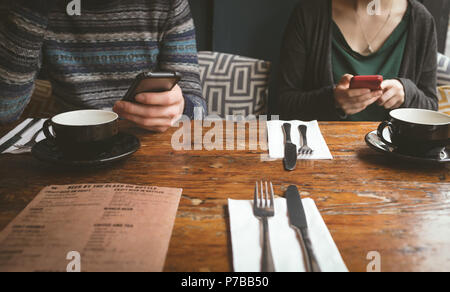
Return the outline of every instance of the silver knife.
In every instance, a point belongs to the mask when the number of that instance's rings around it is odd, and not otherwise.
[[[22,135],[33,126],[41,120],[42,119],[36,118],[32,120],[27,124],[27,125],[11,138],[1,145],[0,146],[0,154],[1,154],[22,139]]]
[[[283,162],[284,162],[284,166],[286,170],[291,171],[295,169],[296,167],[298,155],[297,152],[297,146],[292,142],[291,135],[291,124],[289,123],[284,123],[283,126],[283,130],[285,134],[285,154]]]
[[[295,229],[300,238],[302,242],[302,247],[305,260],[305,264],[307,272],[319,272],[321,271],[314,253],[309,235],[307,221],[300,195],[298,190],[296,186],[289,186],[286,192],[286,196],[289,216],[291,226]]]

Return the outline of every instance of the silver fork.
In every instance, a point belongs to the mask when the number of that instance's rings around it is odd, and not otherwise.
[[[314,150],[308,146],[307,135],[307,126],[305,125],[300,125],[298,128],[300,132],[300,134],[302,141],[302,145],[298,152],[299,155],[312,155],[314,152]]]
[[[275,216],[274,203],[274,195],[273,186],[271,182],[270,183],[271,193],[269,198],[268,184],[269,183],[265,182],[265,193],[263,183],[261,180],[261,197],[259,194],[258,186],[258,182],[256,182],[255,190],[254,195],[254,216],[261,220],[263,224],[263,236],[262,265],[262,272],[275,272],[275,270],[269,237],[269,233],[268,218]]]
[[[37,145],[37,138],[39,135],[43,130],[44,129],[40,129],[40,130],[36,132],[28,142],[22,145],[18,144],[13,146],[20,150],[21,150],[29,148],[31,149],[36,143]]]

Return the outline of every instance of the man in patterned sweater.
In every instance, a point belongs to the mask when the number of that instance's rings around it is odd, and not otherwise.
[[[0,21],[0,124],[17,120],[30,100],[38,74],[43,74],[51,82],[54,96],[58,105],[65,111],[90,108],[97,109],[112,109],[122,117],[145,129],[162,132],[166,130],[184,114],[194,119],[194,108],[199,107],[206,113],[206,107],[200,84],[194,25],[187,0],[81,0],[81,16],[69,16],[66,11],[69,0],[10,0],[6,17]],[[184,75],[178,86],[168,93],[149,93],[137,95],[135,104],[120,101],[135,78],[140,72],[176,71]]]

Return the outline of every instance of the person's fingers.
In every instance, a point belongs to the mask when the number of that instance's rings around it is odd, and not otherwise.
[[[367,101],[375,99],[375,100],[379,99],[382,95],[383,94],[382,91],[370,91],[369,89],[369,93],[364,94],[359,96],[355,96],[350,98],[350,101],[355,104],[361,104],[366,102]]]
[[[397,96],[394,96],[384,104],[384,108],[387,109],[394,109],[400,107],[402,103],[401,100],[401,98]]]
[[[369,106],[376,102],[377,101],[379,97],[375,96],[371,98],[361,102],[350,104],[347,106],[346,107],[344,110],[347,114],[355,114],[360,112],[364,110]]]
[[[147,127],[143,126],[133,123],[135,126],[140,128],[151,132],[162,133],[166,132],[170,127],[158,126]]]
[[[135,126],[148,131],[153,132],[162,133],[166,132],[169,128],[170,127],[145,127],[138,124],[133,123],[131,123]]]
[[[354,76],[350,74],[344,74],[341,78],[340,82],[338,83],[350,83],[351,80]]]
[[[393,98],[391,99],[385,103],[383,107],[386,109],[390,109],[395,106],[395,104],[398,102]]]
[[[116,103],[114,109],[119,115],[124,114],[134,115],[139,116],[145,118],[168,118],[170,119],[176,117],[178,114],[178,108],[175,106],[151,106],[133,103],[122,101]]]
[[[351,80],[353,77],[353,75],[348,74],[344,74],[346,75],[343,75],[340,81],[337,86],[337,88],[344,90],[348,90],[350,88],[350,84]]]
[[[172,105],[172,104],[176,103],[176,101],[174,97],[168,92],[163,92],[159,93],[141,93],[137,95],[136,94],[135,100],[140,103],[145,105],[164,106]]]
[[[173,123],[173,119],[153,118],[146,118],[130,114],[125,113],[120,116],[123,118],[130,121],[143,128],[159,128],[157,127],[165,128],[169,128],[171,127]]]
[[[395,86],[395,80],[386,80],[382,82],[381,87],[383,91],[386,91],[390,89]]]
[[[348,90],[348,96],[351,98],[356,98],[362,96],[367,95],[371,93],[371,90],[369,89],[352,89]]]
[[[396,89],[394,88],[392,88],[388,90],[380,97],[378,104],[380,106],[385,106],[386,103],[393,98],[396,94]]]
[[[168,106],[180,103],[182,98],[182,92],[179,86],[178,85],[171,91],[156,93],[141,93],[137,95],[136,94],[135,100],[140,103],[142,104],[149,105],[153,105]]]

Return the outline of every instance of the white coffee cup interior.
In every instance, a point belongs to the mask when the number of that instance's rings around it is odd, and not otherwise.
[[[390,116],[394,118],[406,122],[415,124],[435,126],[444,125],[450,124],[450,116],[446,114],[433,111],[429,110],[415,109],[397,109],[390,112]]]
[[[112,122],[117,119],[118,119],[118,115],[116,113],[107,111],[99,110],[81,110],[77,111],[74,111],[60,114],[52,118],[52,122],[60,125],[69,126],[92,126],[106,124]]]

